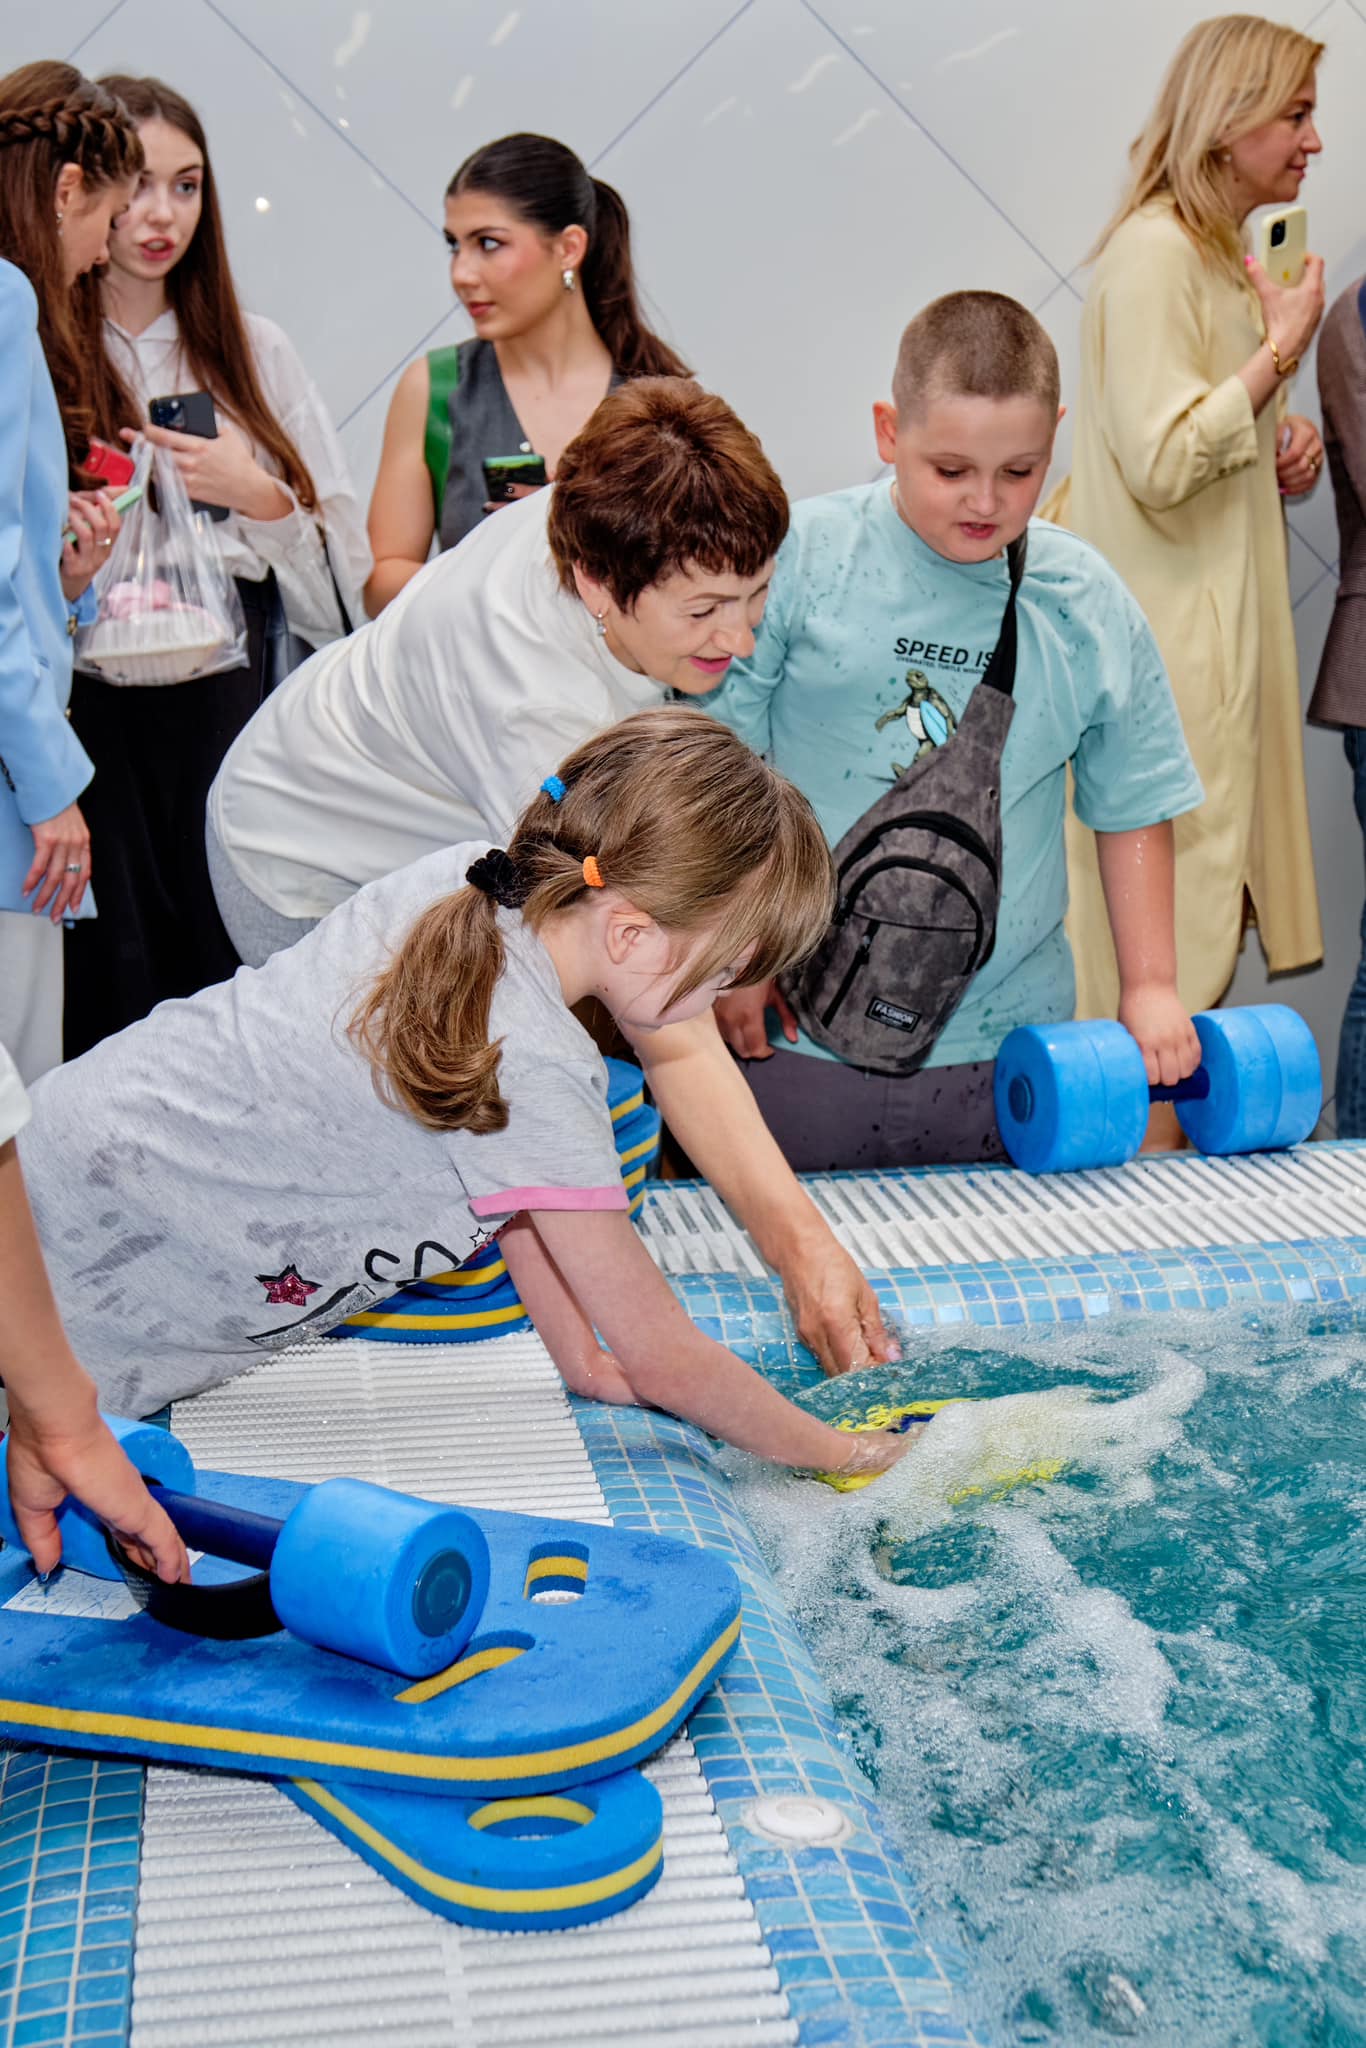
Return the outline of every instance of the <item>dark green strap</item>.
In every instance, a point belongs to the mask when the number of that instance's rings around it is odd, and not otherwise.
[[[435,515],[439,525],[445,492],[451,449],[452,434],[448,401],[459,383],[460,367],[458,347],[453,345],[428,352],[429,402],[424,437],[424,460],[431,477]]]

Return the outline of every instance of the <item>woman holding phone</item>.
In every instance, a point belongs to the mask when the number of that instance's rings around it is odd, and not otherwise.
[[[1083,313],[1083,348],[1071,490],[1058,515],[1111,561],[1146,611],[1169,674],[1206,801],[1176,821],[1178,990],[1190,1011],[1217,1004],[1233,975],[1246,918],[1255,919],[1270,969],[1280,972],[1313,963],[1322,951],[1303,770],[1297,662],[1288,589],[1284,501],[1314,487],[1323,449],[1312,422],[1287,410],[1289,381],[1323,314],[1323,262],[1310,255],[1297,285],[1277,285],[1244,249],[1243,225],[1253,208],[1294,202],[1320,141],[1315,125],[1315,71],[1323,45],[1260,17],[1232,15],[1200,23],[1180,46],[1132,154],[1128,189],[1098,248]],[[1114,1016],[1119,986],[1092,836],[1069,818],[1070,934],[1077,961],[1078,1016]]]
[[[91,837],[79,799],[91,779],[91,762],[64,715],[71,687],[71,635],[84,594],[120,523],[107,493],[69,493],[70,475],[84,476],[93,410],[89,372],[73,311],[71,290],[81,273],[104,258],[112,220],[129,200],[142,159],[136,132],[121,105],[67,64],[34,63],[0,80],[0,1043],[8,1043],[23,1080],[34,1080],[62,1058],[62,920],[90,913]]]
[[[442,549],[453,547],[498,505],[544,485],[554,475],[562,452],[615,384],[642,375],[688,375],[679,357],[645,324],[638,306],[626,207],[612,186],[592,177],[566,145],[535,134],[514,134],[480,148],[458,168],[446,192],[445,225],[453,287],[475,327],[474,339],[431,351],[403,372],[391,402],[368,523],[375,564],[364,595],[372,617],[423,567],[438,532]]]
[[[298,660],[343,635],[357,619],[370,557],[346,462],[324,404],[287,337],[270,320],[242,312],[232,278],[206,139],[194,108],[160,80],[118,76],[103,80],[135,120],[146,163],[131,202],[110,238],[109,265],[88,306],[93,333],[103,333],[98,425],[105,440],[131,439],[134,428],[173,453],[192,500],[223,510],[216,536],[242,597],[248,628],[248,662],[242,669],[165,687],[120,686],[77,672],[71,719],[97,770],[89,810],[103,846],[99,919],[68,935],[67,1052],[74,1056],[167,999],[231,976],[239,961],[219,918],[205,863],[203,825],[206,795],[227,748],[273,686]],[[179,399],[171,415],[192,432],[147,423],[149,400]]]

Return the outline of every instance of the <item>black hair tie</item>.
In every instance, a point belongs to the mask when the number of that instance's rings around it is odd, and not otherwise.
[[[522,907],[530,893],[530,885],[506,850],[495,847],[474,861],[466,870],[465,881],[490,897],[503,908],[516,909]]]

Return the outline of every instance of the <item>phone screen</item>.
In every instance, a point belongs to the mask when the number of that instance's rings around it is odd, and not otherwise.
[[[511,456],[484,459],[482,466],[489,501],[494,505],[509,502],[544,487],[548,481],[544,459],[538,454],[519,454]]]

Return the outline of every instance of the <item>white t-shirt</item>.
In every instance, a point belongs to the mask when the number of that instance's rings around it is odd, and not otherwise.
[[[663,686],[615,661],[582,602],[562,591],[547,540],[548,490],[493,514],[458,547],[427,565],[373,623],[307,662],[267,699],[230,748],[210,795],[209,812],[219,841],[239,878],[274,911],[295,918],[319,917],[362,885],[442,846],[477,836],[505,842],[520,811],[569,750],[631,713],[664,700]]]
[[[345,631],[331,575],[334,571],[352,626],[364,619],[362,592],[373,562],[363,513],[353,486],[343,450],[321,395],[287,336],[272,320],[248,312],[244,317],[253,358],[267,406],[291,440],[312,477],[318,501],[317,513],[304,509],[281,480],[293,509],[278,520],[260,521],[234,512],[214,528],[229,574],[254,582],[274,570],[289,628],[313,647],[324,647]],[[108,354],[145,410],[147,400],[195,389],[193,376],[183,361],[175,313],[167,311],[136,337],[107,317],[104,326]],[[255,458],[274,475],[274,463],[265,451],[252,445]]]
[[[10,1142],[27,1124],[30,1117],[30,1107],[28,1097],[18,1071],[4,1046],[0,1044],[0,1145]]]
[[[493,996],[488,1036],[503,1041],[498,1080],[511,1114],[503,1132],[433,1131],[384,1101],[345,1028],[360,996],[426,906],[463,885],[465,869],[487,842],[447,848],[359,892],[295,946],[187,1000],[173,1000],[33,1086],[33,1121],[20,1142],[21,1160],[55,1292],[71,1341],[111,1411],[136,1416],[236,1375],[272,1349],[324,1331],[416,1278],[455,1267],[520,1210],[627,1208],[599,1051],[565,1005],[551,956],[515,912],[498,911],[506,961]]]

